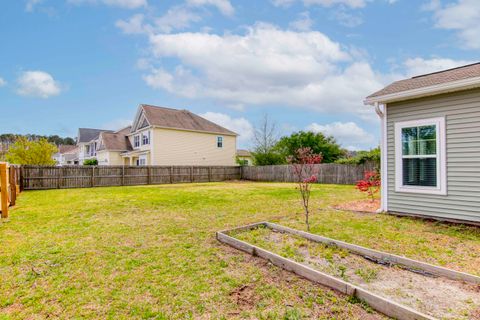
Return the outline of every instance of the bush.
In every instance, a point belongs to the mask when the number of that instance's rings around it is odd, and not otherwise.
[[[363,164],[367,162],[374,162],[378,168],[380,164],[380,148],[378,147],[369,151],[359,151],[355,156],[351,157],[338,159],[335,163],[342,164],[347,164],[356,165]]]
[[[98,165],[98,161],[95,157],[94,159],[88,159],[84,160],[83,165],[88,166],[94,166]]]
[[[261,153],[253,152],[254,165],[258,166],[273,165],[277,165],[286,164],[287,162],[285,157],[275,152]]]

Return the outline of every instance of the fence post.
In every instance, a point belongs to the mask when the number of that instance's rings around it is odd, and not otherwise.
[[[23,192],[24,190],[24,170],[23,166],[20,166],[19,170],[20,172],[19,182],[20,186],[20,192]]]
[[[94,187],[94,179],[95,175],[94,177],[95,172],[94,169],[95,171],[95,166],[92,166],[91,179],[91,187]]]
[[[192,165],[190,168],[190,182],[194,183],[192,182],[194,182],[193,172],[194,168]]]
[[[169,170],[170,182],[171,183],[173,183],[173,166],[170,166]]]
[[[151,183],[151,168],[149,165],[147,168],[147,184],[150,185]]]
[[[212,169],[210,165],[208,168],[208,181],[211,182],[211,169]]]
[[[14,166],[10,166],[9,170],[10,190],[10,203],[13,207],[14,204],[15,206],[17,193],[16,190],[16,169]]]
[[[125,184],[125,180],[124,182],[125,178],[125,165],[123,165],[122,168],[121,184],[123,187]]]
[[[4,218],[8,218],[8,205],[9,207],[8,198],[8,192],[7,171],[7,164],[5,163],[0,163],[0,193],[1,213],[1,217]]]

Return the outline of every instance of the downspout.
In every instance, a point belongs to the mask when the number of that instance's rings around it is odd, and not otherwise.
[[[381,139],[380,143],[381,157],[381,164],[380,168],[381,172],[381,200],[380,207],[377,212],[378,213],[384,212],[388,210],[387,199],[388,195],[388,177],[387,170],[388,166],[387,161],[387,134],[386,121],[387,123],[386,114],[386,105],[381,106],[378,102],[374,102],[375,111],[380,118],[381,122]]]

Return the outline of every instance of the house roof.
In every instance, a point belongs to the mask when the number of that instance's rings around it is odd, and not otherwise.
[[[200,131],[212,133],[218,133],[228,135],[237,135],[236,133],[197,115],[187,110],[181,110],[163,107],[142,104],[141,107],[144,111],[145,116],[149,124],[153,126],[183,130],[194,131]]]
[[[101,144],[98,150],[106,150],[125,151],[129,151],[133,150],[133,149],[127,136],[131,129],[131,127],[129,126],[125,128],[115,132],[104,132],[100,133],[101,140]]]
[[[86,128],[79,128],[78,138],[77,139],[77,143],[80,143],[89,142],[94,139],[98,138],[100,133],[103,132],[112,132],[109,130],[98,129]]]
[[[236,154],[238,155],[236,156],[240,156],[247,157],[251,156],[251,155],[250,151],[242,149],[238,149]]]
[[[72,153],[76,151],[77,147],[76,145],[59,145],[58,148],[58,153],[64,154],[68,153]]]
[[[480,63],[477,63],[446,70],[417,76],[407,79],[397,81],[374,93],[368,96],[365,101],[368,104],[375,102],[385,102],[397,100],[403,100],[407,98],[414,98],[418,96],[437,94],[447,92],[462,90],[475,87],[480,87]]]

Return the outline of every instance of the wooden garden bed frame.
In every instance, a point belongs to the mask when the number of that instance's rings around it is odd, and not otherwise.
[[[337,240],[305,232],[268,222],[261,222],[223,231],[216,232],[217,240],[250,254],[267,260],[279,267],[292,272],[309,280],[331,288],[348,295],[356,297],[366,302],[374,309],[388,316],[401,320],[435,320],[435,318],[386,298],[373,293],[363,288],[309,267],[305,265],[283,257],[269,251],[232,237],[231,233],[251,230],[260,227],[266,227],[272,230],[298,236],[316,242],[337,246],[376,262],[389,265],[400,265],[414,272],[443,277],[454,280],[480,284],[480,277],[415,260],[404,257],[383,252]]]

